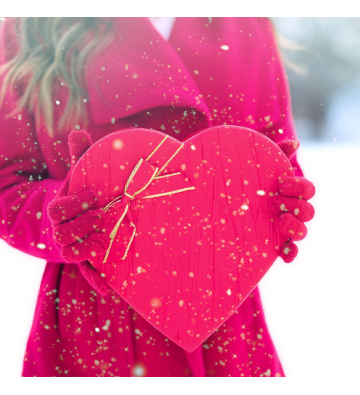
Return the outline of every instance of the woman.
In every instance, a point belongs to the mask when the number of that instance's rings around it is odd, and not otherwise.
[[[87,136],[94,142],[113,131],[131,127],[153,128],[183,141],[192,132],[214,125],[229,124],[244,126],[260,131],[277,143],[287,139],[296,140],[291,111],[288,87],[270,21],[262,18],[176,18],[167,41],[166,32],[161,35],[148,18],[14,18],[2,22],[0,36],[1,42],[2,92],[0,148],[0,183],[1,233],[5,241],[17,249],[48,261],[41,284],[37,306],[24,361],[23,376],[284,376],[283,371],[265,323],[257,287],[240,307],[202,346],[190,354],[167,339],[136,313],[128,304],[112,291],[104,292],[101,282],[86,264],[65,257],[66,242],[61,244],[60,220],[56,223],[55,218],[62,206],[56,206],[60,193],[65,194],[67,173],[77,158],[90,143]],[[71,159],[68,143],[69,130],[87,129],[88,134],[75,135]],[[298,176],[302,175],[295,158],[291,160]],[[287,251],[292,249],[296,255],[295,245],[289,242]]]

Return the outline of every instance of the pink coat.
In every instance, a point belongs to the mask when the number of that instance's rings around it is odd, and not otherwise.
[[[35,122],[35,117],[24,111],[9,119],[4,116],[13,108],[18,91],[7,94],[0,112],[1,127],[0,140],[0,235],[7,243],[20,250],[48,261],[40,288],[37,306],[24,361],[23,376],[284,376],[283,371],[266,326],[258,290],[254,290],[233,316],[198,349],[189,354],[166,338],[138,315],[127,303],[113,292],[102,298],[86,282],[75,264],[65,264],[52,235],[52,231],[46,208],[61,186],[70,165],[66,133],[50,138],[42,121]],[[117,37],[94,61],[89,62],[86,74],[90,97],[86,105],[90,121],[86,129],[95,141],[109,133],[124,128],[134,127],[151,128],[164,132],[181,140],[193,132],[211,125],[230,124],[244,126],[260,131],[277,143],[285,138],[296,138],[291,111],[288,85],[269,19],[256,18],[176,18],[169,42],[165,41],[146,18],[113,18]],[[0,27],[1,63],[11,58],[17,49],[13,20],[6,20]],[[66,105],[68,89],[58,81],[54,88],[55,117],[59,117]],[[298,167],[295,158],[292,165]]]

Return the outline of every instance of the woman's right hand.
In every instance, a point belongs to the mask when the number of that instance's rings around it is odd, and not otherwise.
[[[100,207],[100,199],[97,192],[89,190],[72,196],[64,196],[52,201],[48,207],[48,213],[53,225],[54,238],[61,247],[61,252],[64,259],[70,263],[77,263],[94,258],[97,254],[101,253],[108,248],[109,238],[104,234],[106,223],[104,212]]]
[[[52,223],[54,238],[61,248],[61,253],[65,261],[69,263],[77,263],[84,277],[100,294],[105,295],[109,288],[105,281],[101,276],[100,273],[93,268],[88,261],[97,255],[106,251],[109,245],[110,239],[105,235],[106,219],[105,212],[101,209],[102,200],[99,192],[91,190],[68,196],[68,191],[70,176],[75,165],[80,158],[92,144],[90,136],[86,131],[72,131],[69,136],[69,147],[72,160],[71,168],[67,177],[57,197],[48,205],[48,215]]]

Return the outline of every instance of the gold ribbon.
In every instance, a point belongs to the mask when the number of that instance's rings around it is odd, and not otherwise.
[[[161,180],[171,177],[178,176],[177,179],[180,183],[189,184],[188,180],[179,172],[160,176],[161,173],[183,147],[183,142],[180,146],[172,155],[160,169],[149,162],[147,162],[166,140],[168,136],[165,136],[164,138],[145,160],[141,158],[131,173],[125,185],[124,194],[114,199],[103,208],[103,211],[107,212],[112,206],[118,203],[122,203],[125,207],[123,212],[109,236],[110,238],[110,244],[106,252],[103,263],[106,263],[113,243],[115,239],[120,226],[126,215],[129,217],[130,226],[134,228],[124,254],[121,259],[125,260],[126,256],[134,238],[136,231],[136,226],[133,221],[131,213],[129,211],[130,202],[135,199],[136,196],[143,192],[155,181],[162,182]],[[147,169],[143,170],[148,172],[153,171],[148,181],[142,187],[131,194],[128,192],[130,185],[134,180],[134,178],[142,166]],[[143,196],[139,198],[154,198],[162,196],[169,196],[173,194],[196,189],[193,185],[188,187],[185,187],[151,195]]]

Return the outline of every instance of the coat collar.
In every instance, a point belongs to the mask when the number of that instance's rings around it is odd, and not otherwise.
[[[203,115],[210,126],[211,122],[210,111],[203,98],[191,75],[195,70],[187,70],[178,53],[182,50],[174,47],[170,44],[172,36],[189,33],[177,28],[177,19],[168,42],[160,35],[148,19],[149,18],[112,18],[116,31],[115,37],[111,44],[89,64],[87,78],[89,97],[88,109],[91,120],[96,124],[107,124],[114,121],[154,107],[173,106],[192,108]]]

